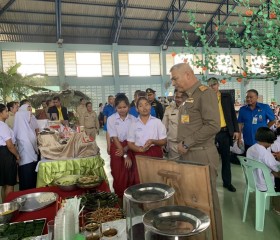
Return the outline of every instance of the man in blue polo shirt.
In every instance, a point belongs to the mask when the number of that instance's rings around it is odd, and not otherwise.
[[[108,97],[108,104],[104,107],[103,111],[104,119],[104,125],[103,130],[106,131],[107,150],[108,155],[110,152],[110,138],[107,132],[107,120],[110,116],[116,112],[114,104],[115,103],[115,99],[114,96],[110,95]]]
[[[247,91],[246,99],[247,105],[241,107],[239,111],[238,121],[239,125],[240,134],[238,142],[239,146],[241,143],[241,133],[243,133],[243,137],[245,146],[245,155],[248,148],[256,143],[255,135],[259,127],[271,127],[275,122],[275,117],[273,112],[269,105],[257,102],[258,98],[258,93],[256,89],[251,89]]]

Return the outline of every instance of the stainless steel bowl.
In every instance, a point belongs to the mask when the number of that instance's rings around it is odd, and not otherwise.
[[[20,207],[20,204],[16,202],[12,202],[8,203],[0,204],[0,224],[7,223],[9,223],[12,219],[14,217],[17,215]]]
[[[54,184],[63,191],[72,191],[77,189],[77,180],[79,177],[79,175],[67,175],[69,176],[64,176],[56,180],[55,180]],[[69,182],[73,182],[74,183],[69,183]]]

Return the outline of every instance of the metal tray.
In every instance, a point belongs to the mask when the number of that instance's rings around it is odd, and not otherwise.
[[[205,230],[209,227],[210,223],[210,218],[206,214],[201,211],[197,209],[184,206],[166,206],[151,210],[145,214],[143,218],[143,222],[145,226],[146,231],[150,231],[156,234],[168,236],[188,236],[195,235]]]
[[[33,193],[20,196],[19,198],[25,198],[26,200],[22,205],[19,210],[20,211],[30,212],[34,211],[39,210],[48,206],[55,202],[56,202],[57,198],[58,198],[58,194],[53,192],[39,192],[37,193]],[[39,202],[38,199],[40,197],[47,194],[53,194],[54,196],[52,200],[45,202]],[[17,199],[14,200],[17,201]]]
[[[157,202],[162,201],[168,199],[172,196],[174,195],[175,191],[173,188],[165,184],[159,183],[142,183],[144,184],[140,184],[132,186],[126,189],[124,194],[126,198],[127,198],[134,202],[141,203],[146,203]]]

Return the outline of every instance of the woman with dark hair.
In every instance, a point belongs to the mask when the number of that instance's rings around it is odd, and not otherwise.
[[[155,117],[151,116],[150,112],[151,110],[151,105],[146,97],[139,97],[136,103],[137,111],[139,112],[139,116],[129,129],[128,140],[127,138],[128,143],[128,147],[132,150],[131,158],[133,163],[135,163],[135,178],[133,184],[137,184],[140,182],[137,168],[135,159],[135,155],[143,155],[153,157],[157,157],[162,158],[163,154],[162,147],[166,144],[167,140],[166,129],[161,120]]]
[[[121,204],[123,195],[125,189],[131,186],[129,181],[131,174],[132,176],[131,169],[132,163],[130,158],[127,153],[128,150],[127,141],[128,132],[133,122],[135,122],[136,118],[128,113],[129,109],[129,101],[127,97],[123,94],[118,94],[115,100],[115,104],[116,112],[108,118],[107,123],[107,129],[109,136],[111,140],[110,149],[110,153],[111,163],[110,161],[111,169],[111,173],[113,177],[113,187],[116,193],[120,199]]]
[[[0,104],[0,186],[2,186],[1,193],[2,200],[3,202],[9,193],[14,191],[14,185],[16,185],[17,169],[17,162],[20,161],[20,156],[14,145],[15,143],[15,139],[13,131],[9,127],[4,121],[9,117],[8,110],[4,104]]]

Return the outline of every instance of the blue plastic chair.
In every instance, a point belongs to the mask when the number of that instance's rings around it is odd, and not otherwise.
[[[263,231],[264,226],[265,214],[265,210],[268,210],[270,205],[270,196],[280,196],[280,192],[275,192],[274,185],[270,173],[271,171],[265,164],[258,161],[246,157],[238,156],[240,162],[244,173],[247,185],[244,194],[244,200],[243,217],[242,221],[245,222],[246,217],[249,198],[250,192],[256,192],[256,210],[255,229],[258,231]],[[257,189],[255,180],[254,171],[257,169],[261,169],[263,173],[264,178],[267,188],[267,192],[262,192]]]

